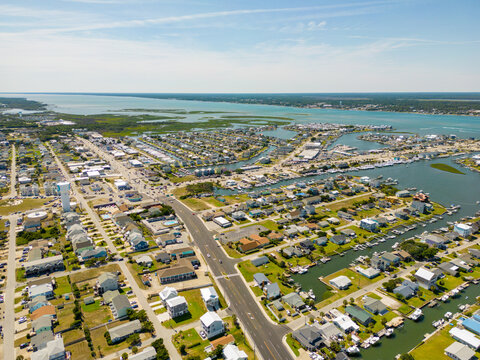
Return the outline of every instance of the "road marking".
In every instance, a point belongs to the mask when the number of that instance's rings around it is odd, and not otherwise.
[[[236,273],[232,273],[234,274],[230,274],[218,276],[214,277],[215,281],[216,280],[223,278],[228,278],[236,276],[240,276],[240,274]]]

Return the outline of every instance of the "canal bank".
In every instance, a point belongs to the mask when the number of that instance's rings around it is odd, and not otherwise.
[[[424,316],[420,321],[415,322],[408,319],[405,320],[403,327],[395,329],[393,337],[389,338],[383,337],[377,346],[371,347],[367,349],[361,349],[360,358],[366,360],[393,360],[397,354],[406,353],[418,345],[423,339],[426,334],[430,334],[436,330],[432,325],[432,322],[443,318],[446,312],[450,312],[455,313],[459,311],[458,306],[464,304],[473,304],[475,301],[475,297],[480,295],[480,285],[473,284],[461,292],[460,296],[452,299],[448,302],[444,303],[440,302],[437,306],[432,308],[426,307],[422,309]],[[452,343],[455,341],[452,338]]]

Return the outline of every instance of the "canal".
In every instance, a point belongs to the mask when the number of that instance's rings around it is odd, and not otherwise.
[[[480,296],[480,285],[472,285],[461,292],[461,296],[450,300],[449,302],[441,303],[434,308],[425,307],[422,309],[424,316],[422,320],[416,322],[406,319],[403,327],[395,329],[394,336],[390,338],[383,337],[377,346],[371,347],[367,349],[361,349],[361,353],[360,357],[365,360],[393,360],[397,354],[405,353],[409,351],[414,347],[421,342],[425,334],[432,333],[436,329],[432,326],[432,322],[441,319],[447,311],[454,314],[459,311],[458,306],[462,304],[474,304],[476,296]]]

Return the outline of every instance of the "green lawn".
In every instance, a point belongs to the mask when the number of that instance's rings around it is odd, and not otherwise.
[[[103,306],[100,305],[99,300],[94,303],[89,305],[82,304],[82,310],[84,318],[84,322],[89,328],[106,323],[112,318],[111,312],[109,307],[105,305]]]
[[[180,347],[183,343],[186,348],[185,352],[186,354],[181,357],[191,357],[200,356],[203,360],[206,356],[204,349],[210,342],[207,340],[203,340],[198,334],[196,330],[192,328],[185,331],[181,331],[177,334],[172,337],[172,343],[177,349],[180,354]]]
[[[199,288],[194,290],[190,290],[179,293],[180,296],[184,296],[188,304],[189,313],[174,319],[171,319],[162,323],[165,327],[169,328],[173,328],[182,325],[198,320],[207,310],[201,297]]]
[[[74,304],[73,303],[65,305],[63,309],[57,309],[57,319],[59,323],[59,325],[55,328],[55,332],[69,328],[71,324],[72,324],[74,320],[74,316],[73,312]]]
[[[271,220],[266,220],[262,221],[247,225],[248,226],[242,226],[242,228],[246,227],[253,226],[261,225],[270,230],[275,231],[279,231],[278,225],[277,225],[275,221]]]
[[[192,210],[195,211],[200,211],[210,209],[210,205],[209,207],[206,203],[199,199],[193,198],[188,198],[181,200],[181,201]]]
[[[116,264],[108,264],[108,265],[97,268],[92,268],[88,270],[83,271],[79,271],[71,275],[70,274],[71,282],[73,283],[77,283],[82,282],[88,280],[95,279],[101,274],[105,272],[115,272],[120,271],[120,267]]]
[[[299,349],[301,349],[301,345],[300,344],[297,340],[293,339],[292,335],[291,333],[287,335],[286,340],[287,343],[291,349],[298,358],[299,354],[300,356]]]
[[[451,337],[448,332],[452,328],[449,324],[446,328],[440,331],[415,349],[411,353],[415,360],[435,360],[447,358],[444,354],[444,349],[453,343],[455,341]]]
[[[67,294],[72,292],[71,286],[68,281],[67,276],[61,276],[63,277],[59,277],[55,278],[56,286],[55,292],[54,290],[55,295],[62,295]]]

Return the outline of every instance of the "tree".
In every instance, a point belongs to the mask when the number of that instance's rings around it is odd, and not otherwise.
[[[25,359],[23,355],[18,355],[16,358],[16,360],[24,360]]]
[[[128,354],[127,353],[123,353],[122,356],[122,360],[127,360],[128,358]]]
[[[214,358],[218,358],[222,356],[223,350],[223,345],[218,345],[212,353],[211,351],[211,356]]]
[[[127,343],[131,346],[135,345],[139,343],[140,343],[140,337],[138,333],[137,333],[130,335],[127,339]]]
[[[187,354],[186,353],[186,346],[185,344],[181,344],[180,349],[180,353],[183,355]]]
[[[400,360],[414,360],[414,358],[411,354],[405,353],[406,354],[402,354],[400,357]]]
[[[133,354],[134,354],[138,353],[138,349],[139,350],[137,346],[133,346],[132,349]]]

